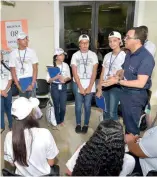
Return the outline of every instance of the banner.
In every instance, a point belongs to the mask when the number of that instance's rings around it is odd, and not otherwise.
[[[1,28],[1,48],[4,50],[11,50],[17,48],[17,37],[18,33],[22,31],[26,33],[27,35],[28,33],[28,31],[27,20],[15,20],[11,21],[2,21],[0,22]]]

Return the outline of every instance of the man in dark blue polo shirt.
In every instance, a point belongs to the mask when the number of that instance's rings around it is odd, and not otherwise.
[[[140,133],[139,126],[139,122],[142,111],[148,100],[147,91],[151,86],[151,77],[153,69],[155,64],[153,56],[143,47],[144,43],[146,39],[146,37],[145,33],[141,32],[140,28],[136,27],[128,31],[125,38],[125,47],[130,50],[129,51],[126,56],[125,62],[124,62],[123,66],[123,70],[119,71],[118,70],[117,76],[113,77],[111,77],[106,81],[105,81],[101,84],[106,87],[107,87],[114,84],[120,84],[122,87],[121,103],[122,109],[122,113],[126,129],[126,133],[131,133],[135,135]],[[121,77],[117,77],[120,76],[121,74]]]

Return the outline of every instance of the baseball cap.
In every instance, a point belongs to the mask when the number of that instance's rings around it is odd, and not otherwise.
[[[86,40],[90,41],[89,36],[85,34],[82,34],[79,38],[79,42],[82,40]]]
[[[121,34],[120,33],[116,31],[112,31],[109,35],[108,38],[110,38],[115,37],[120,39],[121,43],[122,46],[123,44],[121,37]]]
[[[17,118],[17,120],[21,120],[25,119],[32,111],[34,107],[35,109],[38,105],[39,107],[39,100],[36,98],[32,98],[32,97],[28,99],[24,97],[21,97],[17,99],[13,102],[11,112],[11,114]]]
[[[19,32],[18,37],[17,35],[17,39],[24,39],[29,36],[27,34],[23,32]]]
[[[65,54],[66,55],[68,53],[64,52],[65,51],[61,48],[56,48],[58,49],[55,49],[54,55],[58,55]]]

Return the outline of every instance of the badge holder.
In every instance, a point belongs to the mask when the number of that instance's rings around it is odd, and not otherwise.
[[[62,84],[58,84],[58,90],[62,90]]]

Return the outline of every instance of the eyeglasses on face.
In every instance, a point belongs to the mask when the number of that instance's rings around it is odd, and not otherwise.
[[[124,40],[136,39],[135,40],[139,38],[133,37],[129,37],[131,36],[127,35],[124,37]]]

